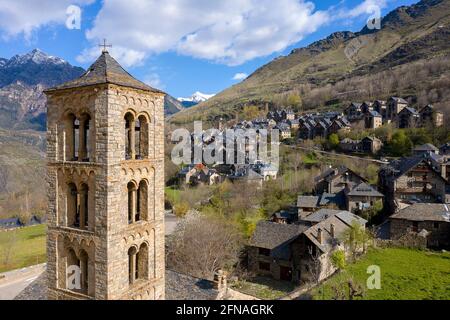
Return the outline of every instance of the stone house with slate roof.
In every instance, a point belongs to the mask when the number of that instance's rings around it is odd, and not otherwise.
[[[408,106],[408,102],[402,98],[398,97],[391,97],[387,102],[386,114],[386,118],[392,121],[394,121],[399,113],[405,108]]]
[[[277,280],[292,281],[294,280],[290,243],[296,239],[299,235],[307,229],[307,226],[294,224],[282,224],[266,221],[262,221],[257,224],[255,231],[250,241],[248,249],[248,269],[258,275],[270,276]]]
[[[397,114],[395,120],[398,128],[415,128],[420,126],[420,116],[416,109],[409,107],[405,107]]]
[[[353,119],[358,117],[361,116],[362,112],[362,103],[358,103],[352,102],[344,111],[345,114],[349,119]]]
[[[268,276],[278,280],[291,281],[295,283],[302,283],[310,281],[313,264],[311,254],[318,257],[320,262],[320,280],[325,279],[336,271],[330,260],[330,255],[336,250],[347,250],[340,241],[342,234],[351,227],[354,221],[364,226],[367,222],[363,219],[346,211],[334,212],[328,214],[318,215],[314,222],[290,224],[278,224],[273,222],[263,221],[257,224],[255,231],[250,241],[248,249],[248,269],[258,275]]]
[[[382,115],[383,121],[386,117],[386,113],[387,105],[386,101],[380,100],[376,100],[373,104],[372,107],[374,112],[375,111]]]
[[[310,123],[312,122],[306,121],[304,121],[300,126],[298,132],[298,138],[304,140],[308,140],[313,139],[315,134],[314,135],[315,123],[314,121],[314,125]]]
[[[382,167],[379,172],[379,191],[385,195],[384,207],[391,215],[398,209],[400,201],[407,202],[446,203],[446,190],[448,190],[448,183],[434,167],[429,155],[424,154],[393,161],[388,165]]]
[[[345,192],[346,204],[347,210],[354,213],[363,211],[368,209],[372,207],[376,203],[383,200],[384,195],[377,191],[375,188],[364,182],[352,188],[346,188]]]
[[[427,246],[431,248],[450,248],[450,205],[442,204],[418,203],[401,210],[390,217],[390,237],[394,240],[398,239],[410,232],[419,233],[423,230],[426,230],[427,238]]]
[[[342,191],[347,187],[351,187],[364,182],[368,181],[356,173],[344,166],[340,166],[336,168],[331,168],[327,170],[317,177],[315,179],[315,194],[332,193],[336,194]]]
[[[304,213],[307,214],[313,212],[317,210],[320,197],[318,196],[309,196],[299,195],[297,199],[297,204],[298,214],[301,215]]]
[[[376,137],[370,136],[366,136],[368,137],[363,138],[360,143],[360,149],[361,151],[366,153],[375,154],[379,152],[383,146],[383,142],[379,139]]]
[[[428,143],[418,146],[416,146],[413,150],[413,154],[416,155],[425,155],[433,153],[435,154],[439,154],[439,150],[437,147],[430,143]]]
[[[442,112],[436,111],[433,105],[430,104],[426,106],[419,110],[421,126],[423,127],[426,126],[440,127],[443,126],[444,122],[444,115]]]
[[[367,111],[369,112],[365,113],[365,128],[370,129],[376,129],[382,126],[383,124],[383,120],[381,114],[376,111]]]

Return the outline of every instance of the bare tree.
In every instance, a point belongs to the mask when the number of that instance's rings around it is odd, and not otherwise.
[[[233,225],[223,220],[190,212],[179,224],[173,235],[167,240],[166,257],[167,266],[179,272],[189,274],[198,277],[208,279],[213,279],[214,273],[221,269],[231,272],[239,262],[239,258],[243,249],[243,240],[237,228]]]

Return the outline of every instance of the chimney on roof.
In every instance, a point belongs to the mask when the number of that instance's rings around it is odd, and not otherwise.
[[[320,244],[322,244],[323,240],[323,232],[321,228],[318,228],[317,233],[317,239]]]
[[[330,226],[330,233],[332,238],[335,238],[335,226],[332,222]]]

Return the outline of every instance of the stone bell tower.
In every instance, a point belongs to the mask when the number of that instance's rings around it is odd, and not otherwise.
[[[48,214],[47,265],[48,299],[164,299],[165,266],[164,261],[164,111],[164,93],[148,86],[132,77],[104,50],[95,63],[79,78],[44,91],[48,98],[47,160]]]

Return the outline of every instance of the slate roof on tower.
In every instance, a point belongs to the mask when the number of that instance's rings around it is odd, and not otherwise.
[[[151,87],[136,79],[127,72],[122,67],[114,58],[110,56],[108,52],[104,51],[98,59],[89,67],[85,73],[78,78],[46,90],[46,92],[94,85],[103,84],[113,84],[156,93],[164,93],[161,91]]]

